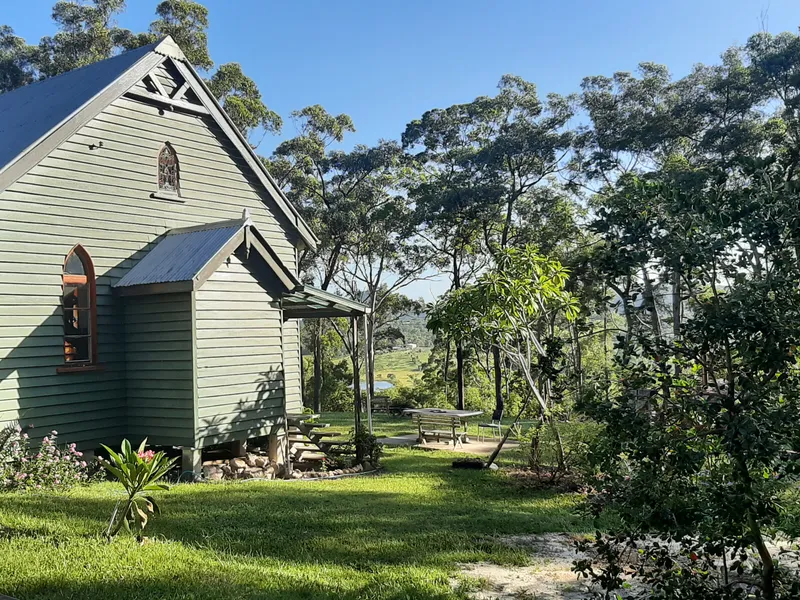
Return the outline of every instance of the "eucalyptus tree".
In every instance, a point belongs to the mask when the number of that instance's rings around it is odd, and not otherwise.
[[[49,77],[108,58],[113,55],[115,49],[114,32],[114,18],[125,10],[126,0],[94,0],[88,3],[59,0],[53,7],[52,18],[59,30],[54,35],[41,37],[37,54],[37,68],[41,76]]]
[[[413,175],[406,184],[409,196],[414,204],[418,235],[429,246],[434,257],[433,265],[440,272],[449,276],[452,290],[462,289],[489,261],[482,243],[483,238],[480,216],[480,201],[485,192],[487,182],[481,177],[480,168],[474,160],[477,149],[472,140],[472,115],[460,104],[449,108],[432,110],[407,125],[402,137],[403,147],[411,153]],[[465,356],[463,344],[456,342],[457,407],[463,410],[465,398],[464,368]]]
[[[0,93],[12,90],[32,82],[36,77],[34,62],[36,49],[26,44],[24,39],[16,35],[11,27],[4,25],[0,29]]]
[[[328,290],[351,261],[350,271],[355,277],[338,280],[340,289],[358,301],[379,301],[378,292],[389,268],[397,268],[405,243],[400,237],[407,215],[403,199],[393,193],[395,174],[402,152],[396,143],[382,142],[373,147],[358,145],[348,152],[331,148],[343,140],[346,133],[354,131],[352,120],[346,115],[331,116],[319,104],[297,111],[292,115],[299,129],[299,135],[280,144],[267,164],[290,198],[316,232],[321,241],[316,251],[308,254],[302,266],[308,276],[323,290]],[[320,406],[321,367],[320,344],[315,344],[315,406]],[[363,289],[357,284],[365,278],[372,288]],[[358,353],[353,349],[350,353],[355,367]],[[344,329],[337,326],[346,342],[349,337]]]
[[[518,213],[520,204],[526,202],[528,210],[538,197],[535,188],[551,185],[550,179],[566,168],[573,136],[566,126],[574,113],[574,99],[551,94],[545,103],[539,97],[534,84],[516,76],[506,75],[500,80],[498,94],[493,97],[480,97],[470,102],[427,112],[420,120],[410,123],[403,137],[405,146],[424,146],[420,159],[426,181],[415,189],[415,198],[427,214],[421,218],[430,227],[441,215],[448,220],[453,212],[475,223],[464,223],[460,232],[453,226],[444,228],[447,235],[439,235],[439,251],[459,249],[452,242],[461,238],[475,246],[473,228],[482,236],[482,249],[490,258],[514,243],[523,222]],[[502,378],[499,351],[494,349],[495,415],[498,419],[503,411]],[[453,288],[461,287],[458,268],[452,266]],[[438,199],[429,197],[431,186],[441,186]]]
[[[398,311],[412,308],[413,303],[407,299],[403,302],[400,292],[409,285],[422,277],[430,262],[429,249],[417,236],[412,205],[407,196],[396,192],[399,181],[398,174],[402,152],[396,144],[385,143],[378,147],[387,153],[386,162],[391,167],[365,180],[356,213],[358,235],[356,241],[347,248],[347,260],[337,278],[337,285],[352,297],[367,304],[371,310],[366,316],[366,362],[367,382],[372,395],[375,391],[374,357],[376,335],[399,316]]]

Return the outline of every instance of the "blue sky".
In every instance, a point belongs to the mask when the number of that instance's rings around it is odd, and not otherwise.
[[[402,1],[348,0],[267,1],[263,0],[206,0],[210,13],[209,41],[212,59],[218,64],[236,61],[257,82],[268,105],[286,119],[284,138],[295,134],[288,113],[303,106],[319,103],[332,113],[346,112],[353,118],[357,129],[348,142],[372,144],[381,138],[398,139],[406,123],[432,108],[468,101],[479,95],[492,95],[502,74],[513,73],[536,83],[542,93],[576,91],[583,76],[634,70],[640,61],[665,63],[676,77],[687,73],[696,62],[712,63],[730,45],[745,42],[749,35],[764,28],[775,33],[800,27],[800,3],[796,0],[564,0],[558,3],[540,0],[406,0]],[[54,29],[49,15],[55,0],[3,1],[0,24],[9,24],[31,44]],[[152,20],[157,0],[128,0],[128,10],[118,24],[134,30],[144,30]],[[409,292],[430,297],[445,287],[445,283],[419,282]],[[267,136],[258,150],[267,155],[281,138]]]

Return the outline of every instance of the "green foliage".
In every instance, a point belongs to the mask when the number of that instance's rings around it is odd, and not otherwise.
[[[283,124],[280,116],[266,107],[263,101],[260,91],[254,81],[245,75],[239,63],[228,63],[220,66],[207,82],[210,90],[219,101],[238,129],[247,137],[248,133],[258,128],[262,128],[265,132],[279,133]]]
[[[191,64],[198,68],[208,70],[214,66],[208,52],[207,30],[209,26],[208,9],[200,3],[189,0],[163,0],[156,8],[156,13],[159,18],[151,24],[150,31],[157,39],[170,35],[181,48]]]
[[[35,76],[33,63],[35,55],[35,49],[27,45],[23,39],[15,34],[13,28],[3,24],[0,28],[0,93],[12,90],[32,82]]]
[[[322,403],[321,407],[323,411],[331,411],[335,412],[352,411],[354,402],[352,384],[353,386],[353,375],[351,367],[346,360],[333,360],[326,356],[323,364]],[[314,391],[314,376],[313,365],[312,361],[306,361],[304,379],[305,387],[304,398],[312,398]]]
[[[530,391],[536,398],[543,414],[550,414],[549,402],[541,392],[539,379],[542,375],[549,377],[555,374],[553,349],[558,346],[552,325],[558,316],[570,321],[577,317],[578,307],[576,299],[565,289],[568,273],[558,261],[543,257],[530,247],[522,249],[508,249],[499,254],[497,267],[482,275],[475,284],[452,292],[439,302],[430,314],[429,327],[462,343],[469,343],[478,348],[493,347],[500,350],[527,382]],[[550,335],[544,344],[540,337],[549,327]]]
[[[127,439],[121,443],[121,451],[117,453],[104,445],[110,460],[103,460],[102,465],[124,488],[127,495],[126,500],[118,502],[110,520],[106,533],[108,537],[115,537],[124,526],[128,531],[141,536],[151,517],[161,512],[152,492],[169,490],[168,486],[159,482],[169,471],[177,459],[171,459],[163,452],[145,451],[147,439],[143,440],[138,449],[134,450]]]
[[[36,67],[42,77],[54,76],[110,57],[114,51],[113,19],[125,9],[125,0],[93,0],[87,3],[81,3],[65,0],[58,0],[53,7],[52,17],[59,30],[55,35],[42,37],[35,57]]]
[[[540,423],[524,429],[519,441],[523,449],[523,455],[529,467],[537,472],[543,478],[557,479],[568,473],[580,475],[588,478],[594,475],[588,457],[590,449],[602,430],[601,426],[590,421],[572,420],[566,426],[558,428],[558,440],[553,428]],[[563,469],[558,469],[559,459],[563,461]],[[558,455],[563,451],[563,456]]]
[[[369,433],[368,429],[362,425],[357,429],[351,430],[351,434],[348,441],[350,446],[350,453],[354,455],[356,463],[362,464],[366,461],[370,462],[373,466],[378,466],[380,460],[383,455],[383,445],[377,436]]]
[[[610,597],[627,600],[643,600],[653,598],[668,600],[742,600],[762,597],[761,581],[763,576],[761,565],[756,556],[747,548],[700,542],[689,537],[679,538],[644,538],[634,535],[605,536],[598,531],[595,540],[576,542],[576,550],[597,558],[577,560],[574,570],[603,592],[597,592],[598,597]],[[795,572],[786,569],[779,574],[774,599],[783,600],[797,598],[800,593],[800,580]],[[796,560],[797,552],[787,551],[786,555]]]

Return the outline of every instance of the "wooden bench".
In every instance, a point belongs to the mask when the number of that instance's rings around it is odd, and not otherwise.
[[[373,413],[390,413],[391,409],[391,399],[387,396],[376,396],[371,400],[371,407]]]
[[[461,418],[447,415],[439,415],[420,413],[412,413],[412,422],[418,427],[419,435],[419,442],[423,444],[427,443],[427,438],[434,438],[438,443],[443,438],[453,441],[454,448],[459,445],[463,445],[463,441],[467,434],[462,428]]]

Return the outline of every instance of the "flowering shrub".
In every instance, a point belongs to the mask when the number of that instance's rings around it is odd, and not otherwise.
[[[0,490],[34,490],[64,488],[87,481],[89,474],[88,465],[74,443],[64,447],[59,447],[57,439],[58,433],[54,430],[42,439],[41,445],[37,448],[31,447],[30,436],[18,425],[6,427],[0,435]]]

